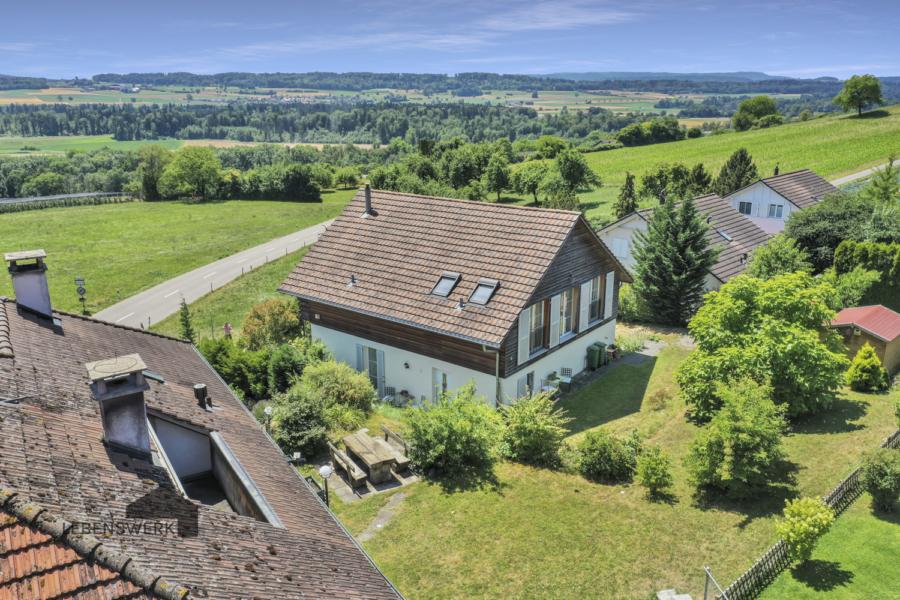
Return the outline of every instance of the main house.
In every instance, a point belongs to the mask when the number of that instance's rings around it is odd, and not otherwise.
[[[827,195],[840,194],[839,189],[809,169],[780,174],[759,180],[731,193],[724,198],[731,206],[768,234],[773,235],[781,233],[790,214],[817,204]]]
[[[415,398],[429,398],[474,380],[478,393],[492,403],[505,402],[537,388],[550,373],[579,372],[585,368],[588,345],[614,342],[619,283],[632,279],[578,212],[485,203],[370,190],[361,190],[278,289],[300,299],[302,317],[310,323],[312,336],[321,339],[342,360],[368,373],[380,396],[405,390]]]
[[[139,600],[203,598],[224,600],[318,598],[399,600],[399,594],[190,342],[51,309],[44,252],[6,254],[17,300],[0,297],[0,598]]]
[[[703,215],[709,227],[706,237],[711,246],[720,248],[721,252],[717,262],[707,275],[706,286],[707,291],[715,290],[732,278],[742,273],[747,268],[749,255],[757,248],[766,243],[768,237],[765,232],[743,216],[723,199],[713,193],[694,199],[697,213]],[[633,251],[637,240],[637,231],[646,232],[653,209],[642,209],[623,218],[601,229],[597,233],[607,246],[611,248],[615,257],[628,269],[634,268],[635,262]]]

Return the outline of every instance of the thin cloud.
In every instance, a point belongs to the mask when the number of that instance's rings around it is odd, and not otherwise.
[[[589,26],[617,24],[637,20],[641,15],[637,13],[573,2],[562,2],[556,3],[545,2],[521,8],[486,19],[480,25],[484,30],[502,32],[514,32],[544,30],[567,30]]]
[[[41,45],[37,43],[14,43],[6,42],[4,43],[0,43],[0,51],[21,52],[29,52],[34,50]]]

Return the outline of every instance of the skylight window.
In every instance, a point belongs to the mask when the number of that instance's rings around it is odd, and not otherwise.
[[[481,277],[476,288],[469,298],[469,303],[482,305],[486,305],[499,285],[497,280],[482,278]]]
[[[460,279],[460,274],[452,272],[444,271],[439,280],[434,287],[431,293],[434,295],[446,297],[451,293],[459,281]]]
[[[719,231],[719,232],[728,242],[733,241],[733,238],[729,235],[723,231]]]

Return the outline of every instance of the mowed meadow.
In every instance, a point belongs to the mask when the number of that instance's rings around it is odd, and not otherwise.
[[[767,129],[705,137],[691,140],[587,154],[589,165],[602,176],[605,183],[619,185],[624,182],[626,171],[640,175],[658,162],[683,162],[690,165],[700,162],[717,172],[732,153],[743,146],[749,151],[763,176],[770,176],[778,163],[782,173],[805,168],[809,168],[824,177],[888,157],[892,152],[900,152],[900,105],[864,113],[862,118],[847,116],[818,119]]]

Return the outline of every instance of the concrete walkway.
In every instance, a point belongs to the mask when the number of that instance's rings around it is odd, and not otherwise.
[[[316,242],[319,237],[334,220],[325,222],[227,257],[169,280],[150,289],[111,306],[93,315],[98,319],[135,327],[145,327],[158,322],[177,311],[183,298],[190,303],[213,290],[226,284],[243,274],[267,262]]]
[[[389,522],[394,515],[394,509],[405,499],[406,494],[402,492],[398,492],[391,497],[385,506],[379,511],[374,520],[367,529],[362,532],[357,538],[361,542],[369,540]]]
[[[833,185],[838,186],[869,177],[870,176],[886,167],[887,163],[870,168],[865,169],[856,173],[839,178],[830,182]]]

